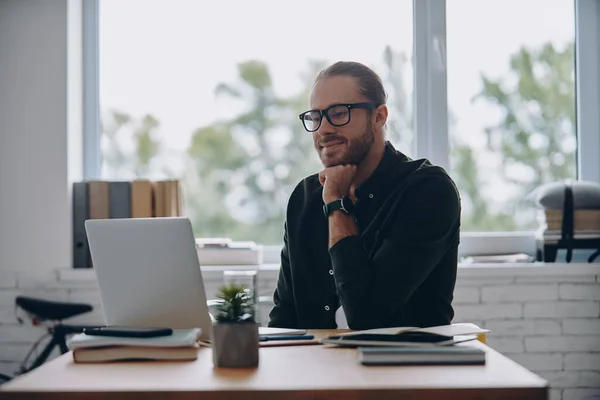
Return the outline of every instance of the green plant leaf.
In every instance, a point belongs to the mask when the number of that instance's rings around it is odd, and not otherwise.
[[[214,318],[219,322],[234,322],[255,323],[255,303],[251,292],[245,286],[235,283],[231,283],[226,285],[222,285],[217,293],[216,297],[223,301],[216,306],[217,312]]]

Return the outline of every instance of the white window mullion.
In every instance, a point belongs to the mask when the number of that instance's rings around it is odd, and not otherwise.
[[[413,27],[414,99],[414,128],[415,136],[413,154],[430,159],[433,163],[449,169],[449,151],[448,124],[446,43],[446,0],[413,0],[414,20]]]
[[[600,182],[600,49],[600,0],[575,0],[575,7],[576,21],[575,28],[576,52],[575,56],[576,72],[577,114],[578,160],[578,175],[581,180]]]
[[[83,40],[83,153],[83,179],[100,179],[101,152],[100,147],[100,113],[99,84],[99,5],[98,0],[83,0],[82,28]]]

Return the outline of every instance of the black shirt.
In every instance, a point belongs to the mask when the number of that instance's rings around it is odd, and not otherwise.
[[[456,279],[461,207],[458,190],[443,168],[432,165],[427,159],[413,160],[398,151],[387,141],[382,159],[373,174],[355,190],[355,216],[360,235],[344,237],[328,249],[328,219],[323,212],[322,188],[317,174],[307,177],[297,185],[290,197],[287,209],[280,271],[274,295],[274,306],[270,313],[269,326],[312,329],[336,329],[335,312],[341,304],[350,329],[407,326],[423,327],[450,324],[454,315],[451,303]]]

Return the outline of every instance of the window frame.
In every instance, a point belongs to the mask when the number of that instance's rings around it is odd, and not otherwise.
[[[424,157],[445,168],[449,168],[449,149],[447,89],[446,0],[413,0],[413,53],[414,89],[413,93],[414,133],[413,153],[418,157]],[[577,179],[600,182],[600,135],[594,133],[600,132],[600,115],[596,114],[600,106],[600,0],[573,0],[575,7],[575,48],[577,164]],[[83,120],[84,130],[83,135],[84,179],[99,179],[101,175],[99,73],[99,0],[83,0],[82,21],[83,27]],[[527,252],[531,254],[534,249],[535,232],[462,232],[459,256],[482,254]],[[264,263],[279,263],[280,245],[264,245]]]
[[[414,64],[413,117],[414,146],[413,153],[417,158],[426,158],[445,169],[449,169],[449,142],[448,125],[446,35],[446,0],[413,0],[413,60]]]
[[[83,57],[82,64],[83,86],[83,105],[82,110],[83,130],[83,179],[99,179],[101,174],[101,155],[100,140],[101,136],[99,86],[99,0],[82,0],[82,25]]]
[[[600,107],[600,0],[575,0],[575,59],[577,139],[578,143],[577,150],[578,175],[579,179],[596,182],[600,182],[600,115],[598,111]]]

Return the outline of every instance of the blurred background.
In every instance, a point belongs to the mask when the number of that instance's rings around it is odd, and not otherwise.
[[[101,142],[101,179],[182,179],[186,209],[198,237],[226,237],[268,244],[281,244],[285,209],[289,194],[300,180],[321,168],[309,134],[303,129],[297,115],[308,108],[308,96],[313,77],[322,67],[339,60],[357,60],[370,66],[383,78],[389,97],[388,139],[401,151],[413,158],[421,157],[413,151],[413,8],[411,0],[371,0],[367,9],[361,1],[303,1],[300,7],[274,1],[231,2],[104,0],[99,3]],[[484,1],[447,0],[448,118],[450,173],[458,185],[463,201],[463,231],[525,231],[537,228],[535,209],[523,199],[536,187],[547,182],[576,177],[576,145],[574,66],[574,6],[571,0]]]

